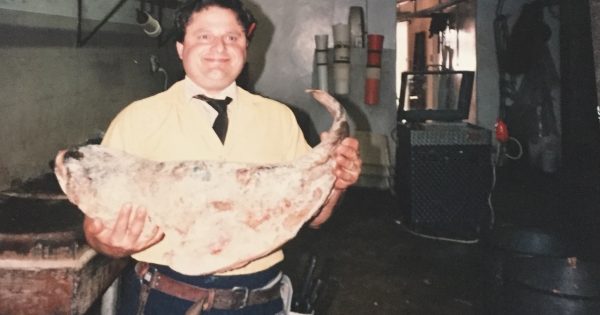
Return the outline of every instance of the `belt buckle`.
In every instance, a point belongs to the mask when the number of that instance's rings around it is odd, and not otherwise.
[[[231,308],[233,309],[238,309],[236,310],[242,309],[246,307],[248,302],[250,290],[246,287],[237,287],[237,286],[232,288],[232,291],[236,297],[235,303],[236,301],[236,306]],[[237,300],[238,294],[237,296],[238,292],[242,292],[243,294],[242,298],[241,305],[237,305],[238,299]]]
[[[157,271],[158,270],[154,267],[149,267],[140,277],[140,284],[145,285],[152,286],[152,282],[154,278]]]

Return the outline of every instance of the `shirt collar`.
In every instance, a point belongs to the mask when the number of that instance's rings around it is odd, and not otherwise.
[[[185,76],[184,83],[184,93],[186,100],[191,101],[196,95],[201,94],[205,94],[206,96],[206,91],[195,83],[187,76]],[[237,96],[237,85],[235,81],[234,81],[217,95],[213,98],[222,99],[226,99],[224,98],[229,97],[235,100]]]

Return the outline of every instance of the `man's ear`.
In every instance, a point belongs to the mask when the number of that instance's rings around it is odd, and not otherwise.
[[[254,33],[255,30],[257,25],[256,22],[252,22],[248,27],[246,34],[246,36],[248,39],[248,41],[253,37]]]
[[[183,48],[183,44],[181,42],[177,41],[176,42],[176,48],[178,55],[180,59],[184,59],[182,58]]]

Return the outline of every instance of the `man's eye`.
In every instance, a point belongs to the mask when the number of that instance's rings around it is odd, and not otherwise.
[[[236,35],[228,35],[227,37],[226,35],[226,40],[229,42],[236,42],[238,40],[238,36]]]
[[[210,40],[210,35],[206,34],[200,34],[196,37],[200,40],[206,41]]]

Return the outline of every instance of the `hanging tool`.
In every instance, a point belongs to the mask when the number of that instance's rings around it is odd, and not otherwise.
[[[320,260],[315,254],[311,254],[307,262],[307,266],[303,275],[301,288],[298,295],[294,294],[294,300],[292,304],[292,309],[294,312],[306,314],[313,314],[320,297],[325,289],[326,283],[325,277],[327,276],[324,266],[321,266]]]
[[[310,307],[310,292],[313,278],[317,263],[317,255],[311,254],[309,258],[307,267],[302,279],[302,285],[300,293],[297,298],[293,304],[295,311],[300,312],[306,312],[305,310]]]

